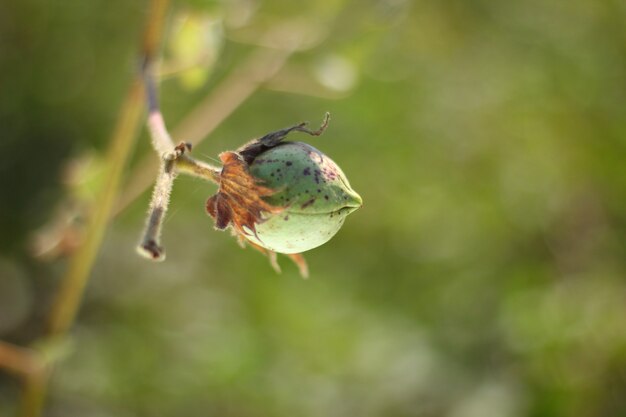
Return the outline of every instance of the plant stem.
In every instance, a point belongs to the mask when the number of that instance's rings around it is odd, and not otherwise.
[[[163,261],[165,258],[165,251],[160,243],[160,236],[163,222],[169,205],[170,196],[175,177],[174,166],[175,159],[164,157],[154,188],[149,208],[148,217],[142,240],[137,249],[141,255],[156,261]]]
[[[187,155],[183,155],[176,160],[176,168],[179,172],[200,178],[212,181],[212,182],[219,183],[221,168],[216,167],[207,163],[191,158]]]
[[[167,129],[159,106],[157,88],[153,73],[153,64],[148,57],[144,63],[143,76],[149,114],[147,119],[147,123],[153,147],[162,160],[150,203],[146,225],[141,241],[137,248],[138,253],[147,258],[156,261],[163,261],[165,257],[165,251],[160,242],[161,229],[169,206],[170,197],[178,165],[183,168],[181,171],[210,181],[219,182],[219,176],[221,169],[206,163],[197,161],[184,154],[186,150],[190,150],[192,145],[184,143],[175,146]]]
[[[136,138],[143,110],[143,84],[139,74],[131,84],[121,109],[115,129],[111,139],[107,155],[107,178],[89,222],[84,243],[72,256],[68,269],[61,283],[61,287],[53,303],[48,330],[48,338],[64,337],[74,322],[82,296],[105,231],[117,195],[123,172],[128,160]],[[52,369],[52,364],[41,372],[35,372],[26,380],[22,397],[20,415],[24,417],[35,417],[40,415],[43,407],[47,385]],[[156,55],[165,18],[166,11],[169,5],[169,0],[151,0],[143,39],[142,54],[149,59]]]
[[[83,245],[71,257],[68,270],[61,284],[61,288],[53,304],[49,325],[49,332],[51,336],[55,336],[66,333],[73,322],[82,297],[83,291],[104,235],[110,210],[117,194],[122,174],[136,136],[143,108],[143,89],[140,81],[136,78],[132,83],[120,113],[115,131],[113,135],[107,157],[107,179],[90,219]]]

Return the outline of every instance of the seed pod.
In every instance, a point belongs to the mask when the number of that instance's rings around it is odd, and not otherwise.
[[[362,205],[361,197],[351,188],[345,174],[330,158],[310,145],[298,142],[282,142],[292,132],[301,132],[314,136],[320,136],[328,126],[329,116],[328,112],[319,130],[310,130],[302,123],[267,134],[244,145],[236,151],[229,151],[219,154],[223,165],[219,177],[219,190],[206,201],[206,211],[215,221],[215,227],[220,230],[229,228],[242,244],[246,239],[252,247],[267,255],[273,267],[280,272],[275,253],[284,253],[297,265],[303,278],[308,276],[308,268],[301,253],[321,245],[334,236],[342,225],[347,215]]]
[[[243,235],[250,241],[272,251],[287,254],[303,252],[324,244],[338,232],[348,214],[362,206],[362,199],[351,187],[345,175],[336,163],[320,151],[306,143],[296,142],[283,142],[261,153],[252,160],[249,166],[250,172],[254,177],[262,180],[263,185],[277,192],[264,198],[270,205],[285,208],[279,213],[271,215],[262,222],[256,225],[256,233]]]

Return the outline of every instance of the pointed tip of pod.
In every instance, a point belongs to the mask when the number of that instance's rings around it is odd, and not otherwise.
[[[352,207],[355,209],[361,208],[363,204],[363,200],[361,196],[355,191],[351,189],[350,189],[348,193],[348,200],[346,204],[347,207]]]
[[[344,197],[345,201],[342,210],[349,214],[353,212],[362,207],[363,203],[362,197],[355,191],[352,188],[348,188]]]

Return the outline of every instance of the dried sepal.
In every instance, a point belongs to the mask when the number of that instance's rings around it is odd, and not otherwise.
[[[319,129],[313,131],[307,128],[308,122],[302,122],[296,125],[267,134],[260,138],[255,139],[247,143],[238,149],[237,152],[243,159],[246,163],[251,164],[256,157],[268,150],[279,145],[291,132],[296,131],[302,132],[312,136],[319,136],[327,129],[330,119],[330,113],[327,112]]]
[[[286,254],[286,256],[290,258],[293,263],[298,267],[300,274],[303,278],[308,278],[309,276],[309,272],[308,265],[304,257],[305,256],[300,253],[296,253],[292,254]]]
[[[282,272],[281,268],[277,261],[277,253],[273,251],[269,250],[246,239],[241,236],[237,236],[240,245],[243,247],[247,244],[267,257],[273,269],[278,273]],[[303,255],[298,253],[299,254],[285,254],[298,268],[300,275],[304,278],[309,278],[309,272],[307,263]]]
[[[252,176],[249,171],[248,165],[238,153],[228,151],[219,155],[223,165],[220,175],[218,192],[207,200],[206,207],[207,212],[215,221],[215,227],[220,230],[232,226],[234,231],[242,235],[256,234],[256,224],[263,222],[264,216],[281,212],[283,207],[274,206],[264,201],[262,197],[268,197],[275,193],[273,189],[263,186],[260,180]]]

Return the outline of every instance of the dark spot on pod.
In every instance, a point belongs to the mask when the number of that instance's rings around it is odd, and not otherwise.
[[[278,167],[277,172],[280,172],[282,170],[279,168]]]
[[[305,168],[303,171],[303,175],[307,176],[311,174],[310,169],[309,167]]]
[[[329,196],[327,195],[324,196],[325,200],[329,200]]]
[[[273,173],[269,174],[273,177],[276,175]]]
[[[289,217],[287,214],[284,218],[285,222],[286,221],[290,218]]]
[[[292,162],[291,161],[287,161],[286,160],[285,165],[290,166],[292,165]]]
[[[320,182],[321,171],[317,169],[314,171],[315,181],[318,185]]]
[[[321,189],[318,188],[317,191],[319,193],[321,193]]]
[[[309,200],[308,200],[304,203],[301,206],[302,210],[303,209],[311,205],[315,202],[315,200],[317,199],[313,198]]]

